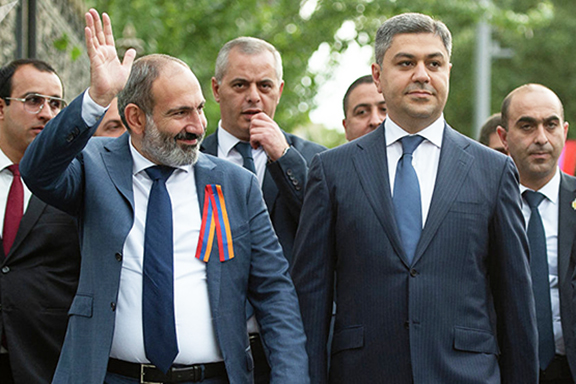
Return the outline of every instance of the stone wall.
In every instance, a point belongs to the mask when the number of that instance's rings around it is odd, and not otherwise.
[[[84,12],[89,8],[80,0],[37,0],[36,21],[36,58],[44,60],[51,64],[59,74],[64,82],[65,97],[69,102],[89,85],[89,61],[85,52],[84,37]],[[12,9],[0,23],[0,64],[3,65],[17,58],[17,45],[16,41],[17,21],[17,7],[21,7],[26,14],[28,0],[19,0],[18,5]],[[10,4],[13,0],[0,0],[0,5]],[[23,57],[28,57],[25,52]]]

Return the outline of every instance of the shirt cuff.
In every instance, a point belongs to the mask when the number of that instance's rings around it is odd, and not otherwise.
[[[84,93],[82,103],[82,112],[81,114],[82,118],[88,127],[91,127],[98,122],[103,115],[104,115],[108,108],[103,107],[97,104],[90,96],[87,89]]]

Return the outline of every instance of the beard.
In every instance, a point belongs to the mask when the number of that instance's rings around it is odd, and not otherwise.
[[[204,133],[200,135],[188,132],[182,131],[175,136],[160,131],[153,120],[152,116],[147,116],[145,131],[142,140],[142,151],[146,153],[149,157],[159,164],[174,167],[193,164],[197,161],[200,145],[204,137]],[[179,145],[177,140],[189,140],[199,139],[195,145]]]

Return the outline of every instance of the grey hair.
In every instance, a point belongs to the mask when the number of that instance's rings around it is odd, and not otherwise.
[[[452,37],[450,32],[445,24],[426,15],[417,13],[405,13],[392,17],[384,22],[377,31],[375,43],[375,59],[377,64],[381,67],[384,55],[391,45],[394,37],[398,34],[421,33],[431,33],[440,37],[450,57],[452,49]]]
[[[226,43],[219,52],[216,60],[215,71],[215,78],[219,84],[220,84],[225,74],[229,64],[228,58],[230,53],[233,48],[237,48],[241,53],[249,55],[256,55],[267,51],[273,54],[275,61],[275,66],[277,79],[280,83],[283,77],[282,60],[280,54],[273,45],[263,40],[252,37],[239,37]]]
[[[155,103],[152,92],[152,86],[154,81],[160,76],[163,66],[169,63],[177,63],[189,69],[189,66],[181,60],[171,56],[162,54],[152,54],[140,58],[135,61],[126,84],[122,91],[118,95],[118,106],[119,114],[124,125],[130,130],[130,128],[125,118],[125,109],[128,104],[136,104],[149,117],[152,113]]]

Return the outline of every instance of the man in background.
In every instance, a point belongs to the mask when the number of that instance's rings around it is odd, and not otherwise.
[[[351,141],[376,129],[386,117],[386,104],[382,94],[375,85],[371,74],[359,78],[352,83],[346,92],[343,100],[344,118],[342,122],[345,132],[347,141]]]
[[[100,123],[98,128],[94,134],[94,136],[115,137],[121,136],[126,130],[124,125],[119,114],[117,102],[117,98],[115,98],[110,105],[103,118]]]
[[[564,119],[564,108],[559,98],[551,89],[539,84],[527,84],[514,89],[504,100],[502,106],[502,123],[498,130],[502,142],[517,166],[520,177],[520,190],[523,196],[522,205],[531,251],[530,260],[538,326],[539,348],[540,383],[568,384],[574,382],[576,367],[575,308],[571,305],[574,298],[574,263],[576,259],[575,237],[576,229],[576,178],[563,173],[558,166],[558,160],[565,143],[569,125]]]
[[[56,366],[64,338],[68,319],[67,313],[76,290],[80,263],[80,253],[76,221],[69,215],[43,202],[31,193],[20,177],[19,164],[28,146],[43,129],[45,125],[65,107],[62,82],[52,67],[44,61],[33,59],[20,59],[12,62],[0,69],[0,222],[2,237],[2,247],[0,258],[0,332],[2,339],[0,350],[0,382],[22,384],[50,383]]]
[[[281,244],[285,258],[290,262],[292,258],[292,250],[300,215],[309,162],[316,153],[323,151],[324,147],[283,131],[274,120],[275,112],[281,97],[284,85],[281,56],[274,46],[263,40],[251,37],[239,37],[225,44],[221,49],[216,60],[215,75],[212,79],[212,89],[215,99],[220,104],[221,118],[216,132],[205,139],[201,146],[201,151],[228,160],[245,168],[256,174],[273,226]],[[269,370],[255,320],[251,318],[248,325],[255,362],[255,383],[269,383]],[[252,310],[248,307],[247,316],[251,317]]]
[[[496,113],[489,117],[481,128],[479,139],[480,143],[485,145],[504,154],[508,154],[498,134],[497,129],[501,125],[501,113]]]

